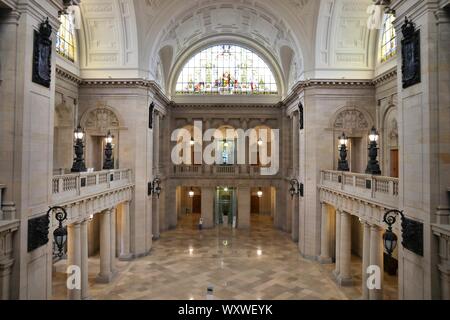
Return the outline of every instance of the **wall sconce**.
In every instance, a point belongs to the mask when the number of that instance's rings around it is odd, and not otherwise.
[[[113,136],[112,136],[110,131],[109,130],[107,136],[105,139],[106,144],[104,152],[104,159],[103,170],[113,170],[114,168],[114,160],[112,159],[113,151],[112,143],[113,141]]]
[[[263,144],[263,142],[262,138],[259,138],[257,143],[259,147],[260,145],[260,148]]]
[[[258,198],[262,198],[263,196],[263,192],[261,188],[260,187],[257,193]]]
[[[56,219],[59,223],[58,227],[54,230],[53,235],[55,243],[57,247],[58,252],[54,255],[60,258],[64,257],[67,240],[67,227],[63,226],[63,222],[67,219],[67,214],[66,210],[62,207],[51,207],[47,213],[50,218],[52,211],[54,214]]]
[[[156,177],[153,181],[148,183],[148,194],[149,196],[153,195],[157,195],[158,199],[159,199],[162,190],[161,185],[161,181],[160,179]]]
[[[423,256],[423,224],[417,221],[409,219],[404,216],[403,212],[395,209],[394,210],[390,210],[385,213],[383,220],[388,226],[387,230],[383,236],[384,246],[389,256],[391,256],[397,245],[398,241],[397,237],[392,230],[392,226],[396,223],[397,215],[400,215],[401,219],[402,233],[402,243],[403,247],[417,254],[418,255]]]
[[[379,134],[374,126],[372,128],[369,134],[369,159],[368,164],[366,170],[366,174],[377,175],[381,175],[381,170],[377,159],[378,153],[378,151],[377,142],[379,138]]]
[[[193,198],[195,194],[195,191],[194,193],[192,186],[188,194],[190,198]]]
[[[347,151],[348,139],[344,132],[343,134],[342,132],[342,136],[339,137],[339,152],[340,158],[338,164],[338,170],[341,171],[349,171],[349,167],[347,159]]]
[[[289,190],[289,191],[293,200],[294,196],[298,196],[303,197],[304,195],[304,185],[294,178],[290,181],[291,187]]]
[[[85,136],[85,132],[83,130],[80,125],[79,125],[75,131],[74,132],[75,143],[74,146],[75,156],[73,164],[71,171],[73,173],[85,172],[87,171],[84,159],[84,145],[83,140]]]

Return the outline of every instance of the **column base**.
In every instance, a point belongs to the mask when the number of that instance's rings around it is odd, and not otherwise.
[[[332,273],[336,281],[337,281],[340,275],[340,271],[334,270],[333,269]]]
[[[333,262],[331,257],[325,257],[319,256],[318,258],[318,262],[321,264],[332,264]]]
[[[133,260],[133,256],[130,252],[129,254],[120,255],[118,259],[120,261],[129,261]]]
[[[110,283],[112,280],[114,275],[112,274],[114,273],[110,273],[105,275],[101,274],[97,275],[96,280],[97,283],[104,284]]]
[[[159,235],[154,235],[152,236],[152,240],[154,240],[155,241],[160,239],[160,235],[158,234]]]
[[[337,278],[337,282],[340,286],[344,286],[344,287],[348,286],[352,286],[353,285],[353,281],[352,277],[347,277],[345,278],[340,275]]]

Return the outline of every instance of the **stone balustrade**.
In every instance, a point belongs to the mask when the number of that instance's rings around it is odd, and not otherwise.
[[[172,173],[174,177],[198,177],[209,176],[213,175],[219,177],[227,176],[232,177],[249,177],[256,178],[260,176],[261,168],[260,166],[244,165],[174,165]]]
[[[321,173],[321,188],[323,188],[335,191],[368,201],[377,205],[388,208],[397,208],[399,199],[399,179],[390,177],[378,176],[339,171],[323,170]]]
[[[18,230],[19,226],[19,220],[0,220],[0,300],[8,300],[10,297],[10,292],[11,288],[10,281],[11,277],[12,267],[14,263],[13,252],[13,234]]]
[[[78,198],[90,196],[128,185],[132,183],[131,170],[129,169],[118,169],[120,170],[101,171],[90,173],[82,173],[59,175],[53,177],[52,182],[52,204],[58,204],[65,203]]]

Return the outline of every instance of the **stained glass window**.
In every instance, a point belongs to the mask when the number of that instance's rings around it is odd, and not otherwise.
[[[218,95],[245,95],[268,94],[277,94],[278,92],[276,81],[271,70],[265,62],[255,53],[247,49],[233,45],[226,44],[213,46],[200,52],[190,59],[183,68],[176,85],[176,94]]]
[[[393,23],[395,16],[391,14],[386,14],[384,17],[384,21],[383,26],[381,44],[381,61],[383,62],[387,60],[395,55],[397,50],[396,45],[396,33],[394,28]]]
[[[61,23],[60,28],[57,34],[56,41],[56,51],[62,56],[73,62],[75,61],[75,52],[76,48],[75,37],[75,30],[73,20],[70,15],[66,14],[67,15],[61,15],[60,19]]]

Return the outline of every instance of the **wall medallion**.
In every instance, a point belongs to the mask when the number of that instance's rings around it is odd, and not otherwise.
[[[32,81],[45,87],[50,88],[51,80],[51,63],[52,45],[51,36],[52,32],[52,28],[47,17],[45,22],[41,23],[39,31],[34,31],[34,47],[33,60]]]
[[[49,240],[48,236],[49,234],[49,229],[50,221],[48,215],[44,215],[39,217],[33,218],[28,220],[28,244],[27,242],[28,252],[33,251],[47,244]]]
[[[401,42],[402,60],[402,80],[404,89],[421,82],[421,69],[420,46],[420,30],[416,30],[414,24],[405,17],[405,22],[402,27],[403,38]]]

